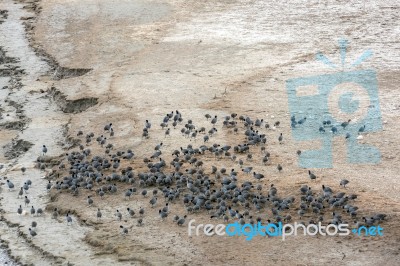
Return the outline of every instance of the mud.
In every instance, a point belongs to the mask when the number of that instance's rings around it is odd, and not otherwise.
[[[8,191],[4,180],[0,180],[1,206],[0,239],[1,243],[0,262],[12,260],[23,264],[42,265],[317,265],[329,263],[337,265],[395,265],[399,259],[400,230],[398,221],[400,213],[399,166],[394,162],[398,159],[400,100],[397,85],[400,81],[399,33],[399,4],[383,1],[367,1],[364,5],[355,1],[293,1],[269,4],[264,1],[182,1],[122,0],[116,4],[107,0],[93,1],[32,0],[0,1],[0,116],[1,176],[13,181],[18,189],[28,178],[34,182],[28,194],[32,204],[47,211],[42,217],[29,216],[29,206],[24,206],[24,215],[18,216],[15,209],[24,201],[17,199],[17,191]],[[143,158],[151,155],[154,145],[163,141],[166,154],[189,144],[199,146],[203,141],[182,138],[177,127],[167,139],[159,125],[163,115],[177,109],[200,126],[210,127],[203,114],[208,113],[222,117],[233,112],[260,118],[271,123],[280,119],[281,128],[266,130],[269,148],[273,154],[271,165],[258,164],[258,154],[254,159],[255,170],[265,172],[269,177],[261,183],[265,188],[274,183],[282,195],[298,195],[298,188],[305,183],[318,190],[322,183],[338,190],[341,177],[351,180],[347,192],[359,194],[357,204],[365,215],[386,212],[390,218],[383,224],[389,233],[383,239],[351,238],[295,238],[285,242],[278,239],[258,239],[248,242],[239,238],[189,237],[185,226],[179,227],[169,219],[163,222],[158,217],[157,208],[151,209],[147,199],[137,195],[126,201],[122,194],[126,184],[119,184],[119,194],[100,199],[95,192],[81,189],[79,196],[73,196],[70,191],[48,192],[46,186],[49,180],[55,182],[68,174],[58,166],[72,150],[91,148],[92,154],[104,154],[104,150],[95,143],[86,146],[84,136],[92,132],[97,136],[103,134],[103,125],[113,122],[115,135],[107,140],[114,145],[113,151],[132,149],[137,157],[130,163],[137,172],[144,169]],[[384,131],[366,135],[364,141],[378,146],[382,153],[382,162],[377,165],[352,165],[347,163],[343,140],[336,139],[333,153],[335,164],[332,169],[315,170],[321,181],[310,183],[305,170],[298,167],[295,150],[313,148],[316,143],[298,143],[291,138],[285,81],[290,78],[330,72],[314,60],[315,53],[322,51],[340,65],[336,40],[345,36],[351,43],[348,60],[353,60],[366,49],[372,49],[375,55],[361,67],[377,70]],[[146,209],[143,226],[137,226],[138,216],[117,221],[114,216],[115,210],[130,207],[136,211],[143,205]],[[205,213],[188,213],[181,203],[171,203],[172,214],[186,215],[198,223],[218,223]],[[220,129],[212,142],[235,145],[242,140],[229,129]],[[206,155],[204,169],[208,170],[212,164],[229,169],[239,167],[233,163]],[[146,118],[153,122],[153,129],[148,140],[140,137]],[[38,235],[31,240],[28,229],[32,221],[38,221]],[[64,216],[69,210],[73,216],[72,226],[66,225]],[[125,237],[120,234],[119,225],[128,226],[129,234]],[[90,194],[96,203],[93,207],[86,207],[86,198]],[[104,216],[101,222],[96,219],[96,208],[101,208]],[[285,137],[284,145],[277,144],[277,136],[281,131]],[[59,217],[52,220],[51,215],[56,206],[59,210]],[[283,174],[276,171],[276,163],[284,165]],[[45,143],[49,152],[44,157],[40,149]],[[240,181],[252,179],[240,174]],[[83,138],[76,135],[80,129],[84,132]],[[22,174],[21,167],[27,167],[26,173]]]
[[[13,159],[18,157],[22,154],[26,153],[34,144],[30,142],[20,139],[18,140],[14,140],[9,144],[3,147],[4,151],[4,156],[9,159]]]
[[[48,90],[48,94],[55,102],[61,109],[64,113],[80,113],[97,104],[98,102],[98,98],[91,97],[87,98],[83,98],[72,100],[68,100],[66,96],[61,92],[54,87],[51,87],[49,91]]]

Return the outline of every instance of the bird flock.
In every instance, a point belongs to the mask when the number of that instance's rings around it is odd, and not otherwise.
[[[184,119],[182,113],[177,110],[164,115],[158,128],[145,119],[141,137],[147,151],[152,150],[152,155],[137,154],[131,149],[116,149],[112,143],[117,132],[111,123],[107,123],[100,133],[78,131],[76,135],[81,144],[66,153],[59,165],[53,167],[46,189],[50,193],[70,192],[72,196],[81,198],[83,203],[91,208],[99,201],[112,197],[127,201],[134,197],[143,204],[138,209],[122,207],[117,209],[111,214],[99,208],[94,209],[95,217],[99,222],[106,216],[113,216],[116,221],[121,221],[124,217],[136,219],[137,226],[144,226],[146,215],[158,215],[160,221],[174,223],[179,226],[183,226],[189,217],[204,212],[212,219],[243,224],[289,222],[295,219],[305,224],[325,223],[332,224],[348,223],[357,227],[363,225],[372,226],[386,219],[386,215],[381,213],[361,215],[357,203],[357,195],[346,192],[350,180],[342,179],[336,188],[319,183],[319,189],[303,184],[288,195],[283,195],[273,183],[267,184],[267,173],[255,170],[255,166],[266,171],[275,163],[277,174],[284,174],[284,163],[276,164],[272,158],[275,145],[281,146],[285,144],[283,133],[277,133],[281,126],[279,121],[270,124],[262,119],[253,119],[248,116],[233,114],[221,118],[216,115],[205,114],[203,123],[209,126],[198,126],[190,119]],[[172,150],[167,150],[164,141],[159,139],[160,131],[164,133],[164,138],[188,138],[192,144]],[[220,131],[228,130],[240,140],[234,145],[220,144],[213,140]],[[25,202],[16,209],[20,216],[23,211],[22,205],[31,206],[27,193],[33,182],[27,180],[18,192],[18,196]],[[310,170],[305,170],[304,183],[310,182],[317,184],[318,176]],[[292,116],[291,121],[292,127],[308,123],[305,117],[298,121]],[[39,216],[44,214],[42,209],[35,209],[33,205],[29,214]],[[73,224],[70,210],[65,216],[66,225]],[[119,229],[124,236],[130,232],[127,226],[120,225]],[[31,236],[36,236],[36,222],[28,229]],[[37,166],[41,170],[51,166],[39,160]],[[53,219],[58,219],[59,211],[56,207],[51,214]],[[10,191],[14,190],[14,184],[7,178],[7,184]],[[43,157],[47,154],[48,149],[44,144],[42,148]],[[345,128],[350,120],[340,125]],[[300,155],[302,151],[298,150],[292,152]],[[276,137],[267,136],[267,132]],[[22,174],[27,170],[23,167]]]

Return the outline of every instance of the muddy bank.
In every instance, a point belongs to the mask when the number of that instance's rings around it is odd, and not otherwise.
[[[318,264],[329,261],[338,264],[394,264],[399,255],[398,244],[399,191],[398,166],[392,162],[399,156],[397,136],[399,112],[398,75],[400,59],[396,53],[399,40],[393,32],[398,30],[399,6],[379,1],[365,7],[357,3],[345,5],[338,0],[323,4],[316,2],[293,1],[289,4],[266,5],[264,1],[221,1],[217,4],[211,1],[120,1],[118,5],[105,0],[72,2],[58,0],[18,1],[5,0],[0,3],[0,117],[1,175],[15,183],[16,190],[8,191],[5,179],[1,180],[1,205],[3,221],[0,225],[1,239],[6,241],[11,256],[18,262],[37,265],[87,265],[91,264],[120,265],[177,265],[200,264],[265,265]],[[215,223],[224,221],[210,219],[211,213],[190,211],[179,201],[171,203],[171,212],[165,222],[160,219],[158,210],[166,205],[160,191],[158,205],[151,209],[150,198],[137,193],[127,200],[123,195],[131,185],[118,181],[118,193],[99,197],[97,189],[105,184],[95,184],[92,190],[79,187],[78,191],[47,189],[48,180],[54,186],[69,175],[66,153],[90,149],[91,153],[85,160],[92,160],[94,155],[107,156],[130,149],[136,154],[131,162],[124,161],[120,167],[133,167],[135,174],[147,170],[149,163],[156,164],[158,159],[143,164],[143,159],[153,156],[155,146],[163,141],[163,159],[169,164],[173,150],[190,145],[197,147],[205,143],[200,132],[195,139],[182,137],[180,131],[190,118],[198,128],[212,129],[204,114],[219,116],[218,132],[211,137],[210,145],[215,143],[234,146],[243,141],[242,135],[235,134],[233,128],[222,127],[222,119],[233,112],[260,119],[271,124],[281,120],[280,128],[258,129],[267,136],[267,148],[272,154],[270,164],[263,165],[258,146],[253,152],[254,158],[248,161],[243,154],[235,154],[267,177],[261,184],[264,192],[274,183],[283,197],[299,196],[299,187],[306,184],[316,191],[324,184],[338,191],[341,178],[351,180],[346,192],[357,194],[361,215],[372,215],[380,211],[389,214],[384,226],[392,235],[382,239],[296,238],[284,243],[275,239],[257,239],[253,242],[229,238],[187,237],[187,228],[172,221],[174,215],[195,219],[197,223]],[[309,182],[307,172],[298,167],[296,151],[316,147],[317,143],[300,143],[292,140],[285,85],[286,79],[330,72],[314,62],[315,52],[322,51],[340,65],[336,41],[339,35],[350,39],[349,59],[354,59],[366,49],[374,49],[375,58],[365,62],[365,67],[377,69],[382,113],[385,124],[384,131],[365,135],[364,141],[379,147],[382,153],[382,162],[378,165],[350,165],[346,160],[345,141],[337,138],[333,149],[334,169],[312,169],[321,179],[314,183]],[[240,166],[232,160],[225,160],[208,153],[197,160],[203,160],[205,173],[211,176],[211,165],[240,172]],[[169,123],[170,135],[160,125],[165,114],[178,110],[184,115],[184,122],[175,128]],[[25,206],[24,200],[17,198],[18,190],[28,179],[33,182],[28,194],[31,203]],[[153,123],[148,138],[142,137],[146,118]],[[43,216],[30,216],[31,205],[44,210]],[[29,229],[34,221],[38,223],[36,237],[30,238]],[[239,181],[254,181],[252,176],[238,174]],[[113,136],[104,130],[104,125],[113,123]],[[95,139],[102,135],[108,137],[102,147]],[[129,235],[122,236],[120,225],[128,227]],[[70,211],[73,225],[67,225],[65,216]],[[286,141],[280,146],[277,137],[282,132]],[[127,207],[135,209],[135,217],[128,216]],[[120,222],[115,215],[117,209],[124,213]],[[104,215],[100,221],[96,218],[98,207]],[[87,196],[92,196],[94,204],[88,208]],[[47,145],[47,154],[43,157],[41,145]],[[137,213],[142,206],[146,211],[142,218]],[[22,205],[23,215],[17,215],[18,205]],[[112,170],[105,173],[104,178],[113,176]],[[277,170],[277,163],[283,166],[282,173]],[[59,216],[52,220],[55,207]],[[149,194],[157,186],[148,186]],[[259,215],[250,209],[253,218]]]

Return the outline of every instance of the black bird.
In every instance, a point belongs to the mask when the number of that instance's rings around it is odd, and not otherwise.
[[[140,215],[143,216],[145,211],[144,212],[144,208],[140,207],[139,212]]]
[[[23,210],[21,204],[17,210],[17,212],[20,216],[22,214]]]
[[[149,202],[150,203],[152,208],[153,208],[157,201],[157,197],[153,197]]]
[[[314,174],[309,170],[309,172],[308,170],[309,176],[311,180],[314,180],[318,177]]]
[[[217,116],[215,116],[211,121],[212,124],[215,125],[217,121]]]
[[[43,155],[45,155],[46,154],[48,150],[45,144],[44,146],[43,144],[42,149]]]
[[[342,179],[340,182],[340,186],[343,186],[345,189],[345,186],[350,182],[346,179]]]
[[[18,192],[18,197],[19,199],[22,195],[23,197],[24,190],[23,192],[23,187],[21,187],[19,193]]]
[[[351,121],[351,119],[350,119],[347,121],[342,123],[341,125],[343,128],[344,129],[348,126]]]
[[[38,208],[36,211],[36,213],[39,217],[40,216],[44,213],[43,212],[42,208]]]
[[[37,235],[37,234],[33,229],[29,228],[29,230],[31,237],[33,237]]]
[[[262,180],[260,179],[264,178],[264,175],[263,175],[259,173],[253,172],[254,179],[255,178],[258,180]]]
[[[179,219],[177,222],[178,225],[181,226],[185,223],[185,220],[187,216],[185,214],[184,217]]]
[[[91,199],[91,196],[87,196],[87,202],[89,206],[92,206],[93,204],[93,199]]]
[[[72,223],[72,218],[73,217],[69,216],[69,210],[68,213],[66,215],[67,225],[71,225]]]
[[[123,235],[127,235],[128,233],[128,229],[127,228],[122,226],[123,225],[120,225],[121,231],[121,232]]]
[[[133,217],[135,214],[134,210],[129,208],[127,208],[128,213],[130,217]]]
[[[14,187],[14,184],[9,180],[7,180],[7,184],[10,192]]]
[[[142,226],[143,224],[143,218],[140,218],[136,221],[138,222],[138,226]]]
[[[97,211],[97,219],[101,219],[102,215],[101,211],[100,210],[99,208]]]
[[[299,124],[303,124],[306,120],[306,117],[302,118],[304,119],[300,119],[297,123]]]

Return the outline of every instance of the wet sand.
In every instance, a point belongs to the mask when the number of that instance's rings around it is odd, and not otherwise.
[[[118,1],[64,1],[60,0],[22,1],[3,0],[0,4],[0,28],[0,46],[5,55],[0,78],[0,144],[3,149],[0,154],[1,174],[14,182],[17,190],[9,192],[4,179],[0,188],[1,207],[0,239],[4,241],[4,250],[14,260],[23,264],[46,265],[185,265],[190,264],[201,265],[318,265],[330,262],[339,265],[395,265],[399,259],[400,235],[399,223],[400,199],[398,135],[400,110],[398,89],[400,58],[397,51],[399,47],[399,5],[378,1],[364,5],[354,2],[329,1],[325,4],[314,1],[290,1],[286,4],[267,4],[263,1],[202,1]],[[46,184],[56,166],[41,171],[35,167],[43,144],[47,146],[50,163],[65,160],[64,154],[77,149],[76,144],[83,139],[76,136],[77,132],[102,134],[105,123],[113,122],[116,135],[110,139],[117,149],[133,149],[137,157],[132,165],[140,170],[142,158],[151,156],[154,145],[164,140],[164,150],[169,152],[182,146],[202,144],[201,138],[191,141],[180,136],[179,127],[166,139],[159,125],[164,115],[177,109],[200,126],[210,127],[203,114],[208,113],[222,117],[233,112],[263,119],[271,123],[279,119],[282,124],[279,130],[286,137],[284,146],[277,143],[277,130],[265,131],[274,155],[272,167],[255,164],[255,170],[268,173],[268,179],[262,183],[266,188],[273,182],[284,196],[296,193],[303,183],[317,189],[323,183],[337,189],[340,180],[347,177],[351,182],[347,191],[359,194],[358,205],[366,215],[381,212],[390,215],[384,229],[391,233],[380,239],[301,237],[284,242],[278,239],[256,239],[250,242],[240,239],[209,237],[187,237],[187,226],[179,227],[170,220],[160,222],[158,208],[150,209],[147,199],[137,196],[128,201],[121,196],[101,199],[94,192],[84,191],[78,198],[66,193],[47,192]],[[372,49],[375,55],[361,67],[376,69],[378,76],[379,96],[384,126],[383,132],[367,134],[364,141],[380,148],[383,161],[377,165],[352,165],[347,163],[343,140],[336,139],[333,152],[334,168],[314,170],[323,179],[315,184],[309,182],[306,170],[298,167],[295,150],[313,147],[318,143],[298,143],[291,138],[285,81],[290,78],[333,72],[313,59],[316,52],[322,51],[338,64],[340,60],[336,40],[344,36],[351,42],[348,58],[351,62],[366,49]],[[113,215],[116,209],[130,207],[138,210],[141,205],[148,210],[142,227],[136,227],[136,219],[123,218],[123,224],[129,227],[130,233],[127,237],[120,236],[119,223]],[[23,208],[26,214],[20,216],[15,212],[23,200],[17,198],[18,189],[28,178],[34,183],[28,194],[33,204],[46,210],[44,217],[30,217],[29,206]],[[241,139],[228,130],[221,130],[212,140],[219,143],[234,145]],[[147,140],[140,137],[145,119],[152,121],[154,129]],[[207,170],[213,164],[229,169],[238,165],[228,162],[217,162],[210,156],[205,159]],[[213,223],[205,213],[187,214],[198,223]],[[38,235],[31,240],[28,229],[32,221],[38,221]],[[173,214],[185,215],[186,211],[181,204],[173,203]],[[74,223],[68,227],[63,216],[68,210],[72,210]],[[87,208],[86,197],[92,193],[96,206]],[[54,206],[60,209],[60,218],[55,220],[50,217]],[[103,210],[104,219],[100,222],[95,219],[97,207]],[[92,144],[92,154],[104,153],[102,148]],[[277,173],[275,166],[279,162],[285,167],[283,173]],[[242,174],[240,180],[252,179]],[[26,174],[21,173],[22,166],[27,168]]]

